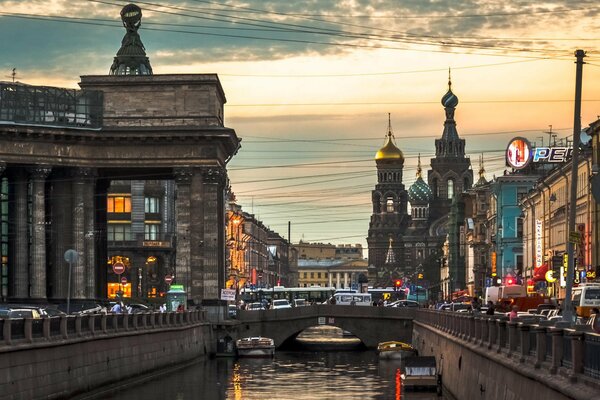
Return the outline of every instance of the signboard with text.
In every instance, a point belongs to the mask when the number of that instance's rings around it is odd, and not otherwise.
[[[570,159],[573,151],[572,147],[557,146],[549,147],[539,147],[533,148],[528,140],[522,137],[515,137],[510,141],[505,154],[507,165],[517,170],[525,168],[531,163],[563,163]]]

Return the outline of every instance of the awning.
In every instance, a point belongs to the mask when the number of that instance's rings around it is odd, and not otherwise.
[[[534,268],[533,275],[533,281],[535,282],[544,281],[546,280],[545,276],[549,268],[548,264],[542,264],[540,267]]]

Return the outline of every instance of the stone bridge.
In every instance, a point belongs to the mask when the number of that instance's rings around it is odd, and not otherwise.
[[[264,336],[273,338],[278,347],[295,337],[307,328],[320,325],[326,325],[335,326],[350,332],[360,339],[367,348],[375,348],[379,342],[393,340],[411,342],[415,310],[410,308],[368,307],[364,307],[333,305],[315,305],[288,309],[257,311],[239,311],[238,316],[238,324],[231,326],[228,333],[234,338],[253,336]]]

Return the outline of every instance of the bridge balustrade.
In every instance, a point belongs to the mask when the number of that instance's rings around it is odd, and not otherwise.
[[[158,313],[120,314],[99,314],[47,317],[39,319],[26,318],[22,319],[0,319],[0,347],[24,343],[49,342],[81,337],[86,338],[92,338],[101,336],[125,334],[129,331],[148,331],[186,326],[207,322],[206,312],[199,310],[180,313]]]
[[[520,363],[530,362],[537,368],[544,368],[554,374],[564,371],[572,380],[580,379],[588,383],[592,381],[598,388],[600,376],[600,335],[590,331],[589,326],[578,325],[571,327],[563,322],[537,321],[526,318],[519,318],[509,322],[507,317],[501,316],[474,315],[432,310],[419,310],[414,318],[417,322],[434,327],[442,332],[463,339],[466,343],[471,342],[476,346],[509,356],[517,357]]]

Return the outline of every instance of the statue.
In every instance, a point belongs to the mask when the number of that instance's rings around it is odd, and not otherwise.
[[[140,8],[134,4],[129,4],[122,8],[120,13],[123,25],[126,29],[126,33],[122,40],[121,48],[120,48],[109,71],[111,75],[152,75],[152,70],[149,60],[145,52],[145,48],[138,33],[141,24],[142,12]]]

